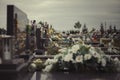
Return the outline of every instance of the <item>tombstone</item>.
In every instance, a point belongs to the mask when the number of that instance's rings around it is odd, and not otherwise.
[[[26,36],[25,29],[27,24],[28,26],[29,20],[28,22],[27,14],[22,11],[22,10],[18,8],[14,5],[7,5],[7,35],[14,36],[15,38],[16,47],[15,45],[16,50],[17,55],[18,54],[22,54],[20,53],[24,52],[25,46],[24,44]]]
[[[28,24],[26,27],[26,44],[25,42],[26,48],[24,48],[28,51],[30,48],[30,46],[29,41],[30,43],[29,39],[29,35],[30,31],[29,26]]]
[[[9,35],[16,36],[18,32],[19,32],[23,31],[26,27],[25,26],[29,23],[26,13],[25,13],[21,10],[15,6],[13,5],[7,5],[7,35]]]
[[[41,40],[41,33],[40,28],[37,28],[36,33],[36,39],[37,49],[41,49],[40,38]]]

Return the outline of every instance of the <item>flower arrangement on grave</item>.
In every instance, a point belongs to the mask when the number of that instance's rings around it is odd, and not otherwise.
[[[29,66],[28,70],[31,72],[33,72],[37,70],[41,70],[44,66],[43,65],[43,61],[40,59],[36,59],[32,61]]]
[[[60,49],[59,50],[59,54],[55,55],[53,59],[49,59],[44,63],[45,67],[43,70],[44,72],[57,71],[66,71],[64,70],[71,71],[79,71],[77,72],[86,71],[102,71],[109,72],[120,71],[120,62],[118,58],[116,58],[114,59],[109,56],[105,55],[103,51],[101,49],[97,48],[87,45],[84,44],[84,42],[79,42],[81,43],[74,44],[73,46]]]

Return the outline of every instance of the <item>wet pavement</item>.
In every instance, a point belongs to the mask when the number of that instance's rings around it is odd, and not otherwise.
[[[62,72],[49,73],[45,73],[35,72],[30,80],[120,80],[120,73],[72,73],[64,72],[66,73]]]

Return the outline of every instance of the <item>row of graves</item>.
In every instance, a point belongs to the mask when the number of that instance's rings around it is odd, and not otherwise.
[[[120,68],[120,60],[119,62],[120,56],[120,45],[116,44],[119,42],[119,38],[101,37],[103,36],[99,33],[101,32],[97,32],[99,37],[98,38],[94,38],[92,34],[97,33],[94,31],[86,32],[86,31],[81,34],[75,34],[56,32],[52,27],[50,28],[49,29],[48,27],[46,40],[44,48],[45,49],[44,54],[40,55],[37,55],[39,54],[39,50],[38,52],[35,52],[34,56],[35,58],[31,63],[28,69],[30,70],[28,71],[33,71],[39,70],[45,72],[63,71],[74,72],[119,72]],[[118,31],[117,33],[119,33]],[[46,44],[47,42],[47,46]]]
[[[34,72],[39,71],[40,73],[45,72],[49,73],[52,72],[79,72],[77,73],[86,72],[120,72],[120,63],[119,59],[120,55],[120,50],[119,39],[108,37],[102,37],[102,36],[97,38],[92,36],[90,36],[96,32],[94,30],[89,32],[84,29],[82,33],[76,34],[58,32],[50,25],[46,22],[39,22],[38,25],[34,19],[29,25],[28,19],[26,14],[15,6],[13,5],[8,5],[7,8],[7,35],[0,35],[0,42],[1,40],[0,47],[0,75],[4,75],[0,77],[0,79],[23,80],[23,78],[26,78],[26,80],[30,80]],[[7,75],[9,77],[4,77]],[[99,33],[98,31],[97,34]],[[116,33],[117,34],[120,32]]]
[[[37,79],[44,79],[44,77],[42,75],[46,76],[46,79],[50,78],[48,79],[50,80],[55,79],[59,80],[59,78],[61,79],[65,80],[66,79],[65,77],[66,75],[68,79],[71,75],[72,76],[71,79],[88,79],[87,77],[92,80],[97,78],[106,80],[115,79],[119,79],[119,78],[116,74],[117,72],[119,75],[120,69],[120,46],[118,45],[116,45],[116,40],[120,40],[118,38],[102,37],[99,31],[99,37],[98,38],[94,38],[92,34],[96,33],[94,30],[89,32],[86,32],[84,29],[83,32],[80,34],[74,34],[62,32],[58,32],[54,29],[51,27],[47,29],[46,42],[42,44],[45,44],[43,49],[41,48],[39,49],[40,51],[35,51],[33,55],[34,56],[30,64],[29,63],[28,71],[31,72],[35,72],[33,76],[32,75],[32,80],[34,80],[36,74]],[[103,77],[108,75],[102,73],[108,73],[106,74],[112,73],[112,75],[115,74],[115,75],[115,77],[109,78],[111,77]],[[94,77],[91,77],[94,74],[92,74],[91,73],[98,73],[96,74],[101,75],[101,77],[96,76],[95,74],[94,75]],[[82,75],[82,76],[81,78],[77,76],[75,75],[79,75],[80,76],[81,73]],[[41,54],[41,50],[43,50],[45,51]],[[90,73],[91,75],[91,76],[89,76],[88,77],[88,73]],[[60,78],[60,74],[62,77]],[[83,78],[82,77],[84,76],[86,76]],[[41,32],[42,34],[42,31]]]

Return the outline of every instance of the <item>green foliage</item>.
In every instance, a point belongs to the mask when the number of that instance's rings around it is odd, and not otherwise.
[[[83,46],[81,46],[79,50],[80,53],[84,55],[88,53],[89,51],[89,47]]]

